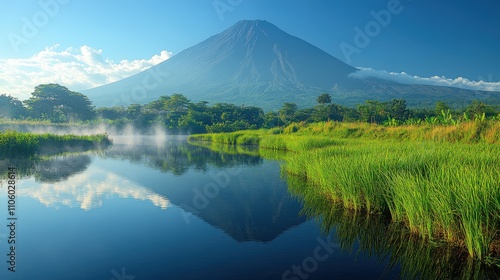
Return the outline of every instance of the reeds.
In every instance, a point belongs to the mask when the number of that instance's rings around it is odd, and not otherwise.
[[[386,139],[411,140],[429,140],[437,142],[468,143],[478,143],[482,142],[492,144],[500,144],[500,121],[485,120],[483,121],[472,121],[459,123],[455,125],[432,125],[428,124],[414,125],[405,125],[393,127],[388,127],[374,124],[362,123],[330,122],[315,123],[309,124],[302,123],[293,125],[294,134],[301,135],[317,135],[328,136],[338,138],[350,138],[377,139],[381,140]],[[284,128],[286,132],[291,130]]]
[[[39,147],[39,139],[33,135],[25,133],[20,133],[12,131],[0,132],[0,158],[9,157],[28,157],[36,153]]]
[[[380,212],[388,212],[393,221],[404,222],[412,232],[428,239],[444,239],[449,242],[465,246],[471,256],[481,259],[490,253],[490,247],[498,237],[500,205],[500,147],[496,145],[480,144],[473,145],[423,142],[367,141],[358,141],[311,151],[303,150],[289,155],[286,160],[285,170],[289,173],[305,177],[333,201],[341,201],[344,207],[355,211]]]
[[[287,176],[289,191],[305,205],[301,213],[320,224],[323,234],[333,234],[343,251],[347,251],[357,255],[364,255],[375,256],[383,260],[388,260],[386,272],[389,278],[392,269],[400,269],[399,278],[405,279],[498,279],[500,271],[498,267],[489,263],[472,259],[467,257],[467,251],[460,247],[454,246],[449,246],[445,243],[421,239],[397,223],[392,222],[384,215],[365,214],[346,210],[341,203],[333,203],[320,194],[315,185],[308,184],[293,176]],[[381,279],[387,275],[380,275]]]
[[[74,149],[81,150],[86,150],[108,146],[111,142],[106,135],[101,134],[97,135],[84,136],[66,135],[40,134],[24,133],[13,131],[0,132],[0,158],[19,158],[35,156],[40,153],[56,153]]]
[[[315,195],[322,196],[333,203],[338,201],[345,208],[356,212],[379,213],[387,214],[392,221],[405,224],[412,233],[428,240],[443,240],[449,243],[466,248],[469,256],[482,260],[500,256],[500,140],[500,126],[498,122],[484,121],[463,123],[455,126],[411,126],[390,128],[367,124],[350,124],[330,122],[310,125],[302,124],[292,133],[278,135],[260,132],[243,132],[205,136],[207,140],[216,141],[231,139],[228,143],[238,144],[238,138],[253,139],[252,143],[258,143],[261,150],[268,149],[290,151],[283,157],[285,161],[284,169],[288,174],[305,179],[315,187]]]

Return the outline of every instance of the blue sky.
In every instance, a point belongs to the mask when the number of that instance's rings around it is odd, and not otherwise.
[[[2,1],[0,12],[0,92],[26,97],[37,83],[54,81],[79,90],[120,79],[152,66],[209,37],[224,30],[241,19],[264,19],[293,35],[301,38],[352,65],[380,75],[405,76],[406,79],[441,79],[453,83],[460,79],[473,86],[473,81],[500,82],[500,2],[495,0],[463,1],[448,2],[424,0],[369,0],[351,1],[317,0],[146,0],[139,1],[84,0],[24,0],[20,1]],[[366,28],[372,28],[368,43],[356,44],[356,27],[366,33]],[[374,13],[391,14],[390,19],[374,28]],[[346,55],[345,45],[356,48],[356,52]],[[500,83],[490,83],[492,89],[500,88]]]

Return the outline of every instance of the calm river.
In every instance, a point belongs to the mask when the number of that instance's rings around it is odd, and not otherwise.
[[[183,137],[156,139],[145,137],[115,137],[114,145],[107,150],[43,158],[36,162],[13,160],[0,162],[5,175],[9,166],[15,167],[17,172],[15,210],[14,216],[8,214],[7,177],[3,175],[0,191],[0,279],[85,279],[122,280],[171,279],[175,280],[190,279],[390,279],[417,277],[420,269],[441,270],[428,272],[437,277],[454,277],[456,266],[433,262],[435,252],[418,243],[392,236],[387,232],[393,232],[384,220],[375,221],[334,211],[324,214],[321,209],[312,209],[299,195],[290,193],[290,181],[280,171],[280,162],[245,154],[216,152],[203,147],[190,145]],[[10,216],[15,217],[15,250],[11,251],[11,245]],[[478,268],[472,265],[470,274],[478,273]],[[15,252],[15,263],[9,263],[10,257]]]

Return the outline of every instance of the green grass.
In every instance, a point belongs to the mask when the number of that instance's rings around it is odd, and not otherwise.
[[[333,234],[341,249],[354,254],[361,253],[389,261],[386,272],[390,272],[393,267],[400,267],[400,279],[498,279],[498,267],[488,260],[482,261],[467,258],[468,253],[460,247],[452,246],[447,246],[446,242],[424,240],[413,234],[407,228],[401,227],[399,223],[391,222],[386,215],[355,213],[344,208],[341,203],[334,203],[323,196],[317,195],[315,185],[305,182],[294,176],[286,176],[290,193],[304,204],[302,214],[319,223],[324,234]]]
[[[35,156],[41,153],[54,153],[77,149],[78,150],[87,150],[106,146],[112,143],[105,134],[85,136],[66,135],[42,134],[24,133],[13,131],[5,131],[0,133],[0,158],[7,158],[30,157]]]
[[[331,122],[327,122],[308,124],[293,124],[284,129],[284,133],[292,131],[297,135],[318,135],[339,138],[355,139],[358,138],[374,140],[374,139],[383,140],[389,139],[404,140],[427,140],[437,142],[466,143],[479,143],[500,144],[500,121],[470,121],[454,125],[408,125],[393,127],[388,127],[374,124],[362,123]],[[294,129],[289,129],[292,125]]]
[[[404,222],[412,232],[428,239],[442,238],[452,243],[463,245],[468,249],[469,255],[480,259],[487,255],[499,229],[500,197],[500,147],[483,144],[472,145],[454,144],[417,143],[409,142],[405,143],[377,141],[360,141],[356,143],[349,143],[339,147],[333,147],[295,154],[287,159],[285,169],[290,173],[303,176],[323,190],[321,195],[327,195],[331,201],[341,201],[345,207],[355,211],[382,212],[389,213],[393,221]]]
[[[412,234],[431,241],[440,240],[465,248],[471,257],[482,260],[500,256],[500,145],[499,136],[500,126],[498,122],[471,122],[452,127],[430,126],[389,128],[364,124],[325,123],[308,125],[300,125],[287,133],[278,135],[263,131],[193,136],[192,139],[234,144],[249,143],[258,144],[261,151],[274,150],[286,150],[284,169],[288,174],[304,179],[312,185],[310,195],[325,198],[333,204],[340,203],[345,208],[355,212],[378,213],[388,216],[393,222],[405,224]]]

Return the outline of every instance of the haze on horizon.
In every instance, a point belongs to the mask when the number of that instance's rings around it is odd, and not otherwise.
[[[499,2],[482,0],[472,4],[465,1],[455,1],[452,6],[430,1],[391,0],[385,1],[360,1],[346,3],[342,1],[317,1],[279,0],[275,1],[221,0],[200,2],[188,1],[140,1],[116,4],[110,2],[57,0],[43,0],[27,3],[7,2],[0,13],[1,38],[0,61],[0,94],[6,93],[25,100],[37,85],[43,83],[59,83],[73,90],[79,91],[116,81],[145,70],[166,60],[183,50],[245,19],[264,19],[293,35],[303,39],[345,62],[360,69],[359,75],[375,76],[402,82],[452,86],[473,89],[500,91],[500,54],[496,49],[500,44],[500,35],[497,31],[500,21],[496,14],[500,7]]]

